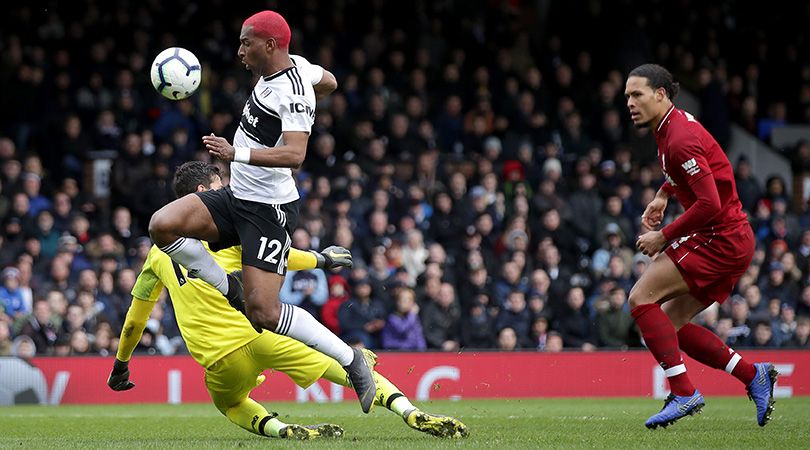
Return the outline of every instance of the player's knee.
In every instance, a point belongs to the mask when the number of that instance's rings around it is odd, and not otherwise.
[[[628,296],[628,303],[631,309],[635,308],[644,304],[651,303],[648,298],[640,294],[639,290],[633,288]]]
[[[249,308],[248,313],[249,318],[252,324],[271,331],[276,329],[279,321],[280,312],[280,308],[276,307],[274,309],[273,305],[262,305],[259,307]],[[255,305],[255,302],[250,302]]]
[[[148,230],[150,236],[157,245],[164,245],[168,244],[165,239],[166,234],[170,233],[172,228],[172,221],[168,214],[162,209],[153,214],[150,219]]]

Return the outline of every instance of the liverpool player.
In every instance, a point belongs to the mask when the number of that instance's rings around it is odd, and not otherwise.
[[[642,215],[642,224],[649,230],[638,237],[637,246],[645,255],[657,256],[632,289],[629,296],[631,312],[650,351],[665,371],[672,391],[662,410],[648,419],[645,426],[652,429],[671,424],[683,417],[699,412],[705,403],[703,397],[690,381],[680,351],[710,367],[728,372],[747,386],[749,396],[756,404],[758,425],[763,426],[769,421],[773,405],[773,388],[778,374],[773,365],[766,363],[750,364],[711,332],[690,322],[693,317],[714,302],[723,303],[751,262],[755,247],[754,236],[738,197],[731,165],[719,145],[691,114],[675,107],[672,102],[678,91],[678,85],[666,69],[655,64],[646,64],[631,70],[626,83],[625,95],[634,126],[653,128],[658,148],[658,159],[667,178]],[[674,195],[685,208],[685,213],[658,231],[668,199]]]

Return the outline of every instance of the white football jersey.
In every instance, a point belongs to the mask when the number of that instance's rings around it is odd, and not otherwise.
[[[319,66],[311,64],[304,58],[296,55],[289,55],[295,65],[272,75],[261,77],[255,86],[243,109],[239,126],[233,138],[233,147],[270,148],[282,145],[282,131],[301,131],[310,133],[314,120],[316,102],[313,85],[318,83],[323,75],[323,69]],[[232,162],[230,166],[231,172],[230,186],[236,198],[268,204],[285,204],[300,198],[290,168],[261,167],[242,163]]]

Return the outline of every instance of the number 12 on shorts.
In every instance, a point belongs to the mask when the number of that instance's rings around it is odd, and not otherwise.
[[[278,263],[278,259],[276,258],[281,251],[283,246],[280,241],[276,239],[270,240],[265,236],[260,237],[261,244],[258,253],[257,258],[269,263]]]

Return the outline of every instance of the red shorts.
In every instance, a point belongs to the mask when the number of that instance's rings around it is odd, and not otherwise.
[[[729,296],[738,280],[747,270],[751,262],[755,249],[755,240],[751,226],[746,222],[739,226],[719,231],[704,230],[675,240],[664,250],[678,269],[690,290],[690,294],[707,306],[715,302],[722,304]]]

